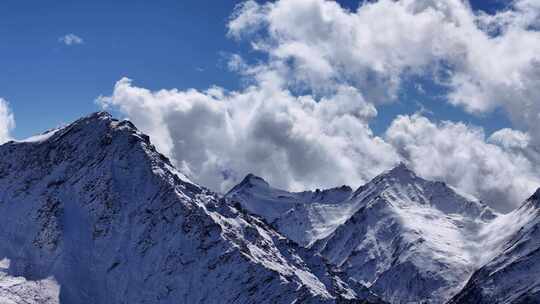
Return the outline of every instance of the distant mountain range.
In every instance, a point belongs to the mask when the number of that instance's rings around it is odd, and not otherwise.
[[[540,189],[512,213],[498,214],[482,202],[458,192],[442,182],[424,180],[402,163],[355,190],[347,186],[323,190],[291,192],[274,188],[262,178],[250,174],[223,196],[198,185],[176,169],[131,122],[117,120],[101,111],[66,126],[22,141],[12,141],[0,146],[0,303],[82,303],[438,303],[540,303]]]

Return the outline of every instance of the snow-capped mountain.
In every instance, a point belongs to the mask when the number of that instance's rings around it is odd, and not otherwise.
[[[307,247],[315,241],[327,236],[337,227],[348,219],[355,208],[355,204],[348,204],[353,192],[350,187],[346,186],[331,189],[299,192],[289,192],[271,187],[265,180],[252,174],[248,174],[243,181],[231,189],[225,196],[229,200],[234,203],[238,203],[250,213],[260,216],[279,230],[285,236],[303,246]]]
[[[350,286],[318,256],[311,256],[260,220],[239,210],[212,192],[194,183],[175,169],[168,159],[156,151],[147,136],[141,133],[128,121],[117,121],[106,113],[96,113],[67,126],[24,141],[6,143],[0,147],[0,303],[263,303],[322,303],[379,301],[362,286]]]
[[[369,287],[388,301],[394,303],[422,302],[441,303],[448,299],[459,290],[470,275],[477,267],[480,259],[475,252],[478,248],[478,235],[484,226],[495,218],[496,214],[484,204],[472,198],[467,198],[441,182],[428,181],[419,177],[401,163],[395,168],[380,175],[367,184],[352,192],[345,187],[314,192],[290,193],[270,187],[264,180],[250,175],[226,195],[229,199],[239,203],[248,210],[263,217],[285,235],[325,257],[328,262],[346,272],[347,276]]]
[[[442,182],[427,181],[417,176],[403,164],[375,178],[375,179],[356,191],[352,199],[358,199],[360,208],[351,217],[348,221],[336,229],[330,236],[314,245],[331,264],[338,266],[351,277],[363,283],[378,293],[386,300],[393,303],[442,303],[458,291],[477,266],[478,261],[475,253],[478,244],[476,236],[484,225],[496,217],[494,212],[480,202],[463,197]]]
[[[491,243],[498,247],[499,253],[492,258],[489,262],[475,272],[463,290],[452,299],[451,303],[476,303],[480,304],[495,303],[522,303],[540,303],[540,189],[538,189],[521,207],[508,214],[501,216],[488,227],[485,236],[491,239]]]
[[[501,216],[474,198],[461,194],[444,183],[425,180],[402,164],[378,176],[355,191],[346,186],[314,191],[290,192],[274,188],[261,178],[250,174],[223,197],[195,183],[176,169],[168,159],[156,151],[149,138],[128,121],[119,121],[102,112],[81,119],[71,124],[22,141],[12,141],[0,146],[0,303],[62,304],[69,303],[421,303],[540,303],[540,190],[513,212]]]

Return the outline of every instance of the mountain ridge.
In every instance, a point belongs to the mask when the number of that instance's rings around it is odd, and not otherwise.
[[[356,292],[318,261],[316,269],[283,237],[262,222],[227,205],[214,193],[189,181],[171,165],[167,158],[157,152],[147,136],[139,132],[130,122],[114,120],[109,114],[101,112],[90,115],[58,130],[46,138],[24,142],[11,142],[0,146],[0,239],[0,258],[9,261],[3,282],[20,276],[33,283],[53,276],[59,290],[57,299],[49,299],[47,303],[123,303],[127,301],[139,303],[188,303],[255,302],[264,303],[297,301],[311,303],[360,302]]]
[[[274,188],[262,178],[250,174],[223,196],[193,182],[153,146],[150,139],[127,120],[119,121],[106,112],[97,112],[67,125],[21,141],[11,141],[0,146],[0,300],[10,303],[123,303],[127,301],[139,303],[405,303],[525,303],[540,301],[540,282],[535,275],[540,268],[540,188],[510,214],[499,214],[482,202],[458,192],[443,182],[426,180],[401,163],[354,190],[348,186],[313,191],[291,192]]]
[[[533,240],[540,240],[540,235],[534,234],[540,223],[536,224],[540,208],[540,188],[519,207],[509,214],[499,214],[477,199],[462,195],[453,188],[442,182],[425,180],[419,177],[402,162],[395,167],[379,175],[353,192],[349,199],[358,201],[347,219],[336,225],[329,234],[310,243],[299,243],[323,256],[332,265],[341,269],[349,277],[368,287],[391,303],[417,302],[436,303],[494,303],[523,303],[483,294],[477,291],[467,292],[473,288],[483,270],[512,251],[512,244],[523,244],[524,234]],[[278,217],[273,223],[277,230],[288,236],[287,229],[302,230],[301,226]],[[524,293],[515,287],[514,294],[521,295],[518,301],[540,301],[536,292]],[[297,202],[283,217],[298,213],[299,205],[309,205],[313,202]],[[540,252],[540,243],[528,241],[527,245],[533,248],[531,252]],[[532,270],[540,266],[540,257],[532,261],[527,260]],[[521,283],[525,285],[533,285],[540,290],[540,282],[530,279]],[[373,255],[373,248],[378,248],[378,258],[362,260]],[[241,204],[247,203],[237,200],[251,197],[244,192],[244,197],[231,197]],[[389,241],[386,246],[380,247],[388,232],[392,237],[386,236]],[[252,207],[256,215],[265,216]],[[262,205],[272,201],[259,201]],[[537,272],[531,271],[524,274],[530,275]],[[338,202],[339,207],[348,203]],[[256,191],[256,186],[248,191]],[[371,231],[377,225],[382,226]],[[268,188],[272,187],[265,181]],[[288,195],[281,193],[284,198]]]
[[[449,304],[466,303],[474,302],[479,304],[490,303],[513,303],[520,304],[540,302],[540,279],[537,274],[540,270],[540,188],[534,194],[515,210],[501,218],[503,228],[498,230],[500,234],[500,254],[494,256],[478,269],[474,273],[463,289],[450,300]]]
[[[308,232],[303,224],[307,221],[317,222],[308,213],[298,222],[300,211],[317,206],[316,202],[304,202],[300,199],[286,204],[289,209],[271,222],[275,228],[293,240],[299,239],[299,244],[315,251],[327,259],[333,265],[342,269],[350,277],[371,288],[389,302],[426,301],[430,303],[443,303],[458,291],[484,257],[477,257],[475,251],[479,248],[477,244],[483,226],[499,215],[480,201],[462,196],[443,182],[428,181],[419,177],[402,162],[395,167],[377,176],[334,206],[349,206],[348,210],[334,226],[328,229],[326,234],[310,242],[302,242],[303,238],[291,233],[299,231]],[[225,196],[242,205],[255,214],[267,218],[264,208],[257,208],[259,204],[280,204],[284,201],[266,199],[265,193],[256,193],[261,188],[253,187],[243,188],[240,196],[236,186]],[[294,198],[293,194],[271,188],[268,183],[264,181],[265,189],[272,189],[274,197]],[[424,273],[427,268],[431,272],[444,274],[431,275]],[[375,254],[375,258],[359,261]],[[394,277],[403,277],[397,281],[392,281]],[[415,288],[411,282],[419,282]],[[431,283],[424,285],[423,280]],[[321,216],[326,219],[333,216]],[[432,227],[440,227],[438,231]],[[419,261],[417,255],[423,257]]]

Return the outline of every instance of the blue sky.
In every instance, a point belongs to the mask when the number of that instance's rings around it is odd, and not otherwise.
[[[204,89],[214,84],[233,90],[241,86],[238,76],[226,68],[226,54],[239,53],[249,60],[258,55],[249,49],[248,43],[235,41],[226,37],[226,23],[237,1],[94,1],[41,1],[7,0],[0,3],[0,32],[3,42],[0,46],[0,96],[8,100],[16,118],[17,126],[12,134],[16,138],[23,138],[99,109],[94,101],[98,96],[110,94],[115,82],[124,76],[134,79],[138,85],[151,89],[172,88],[192,88]],[[404,88],[399,102],[378,108],[380,115],[370,124],[376,133],[383,132],[398,113],[411,113],[418,110],[416,103],[420,100],[434,113],[433,118],[464,121],[485,127],[488,133],[509,124],[505,116],[498,112],[476,116],[467,115],[459,108],[441,102],[440,98],[429,97],[437,94],[438,90],[420,96],[414,87]],[[504,2],[494,1],[473,1],[473,7],[492,12],[505,6]],[[82,44],[65,45],[58,39],[70,32],[84,39]],[[340,1],[343,6],[351,9],[357,7],[359,1]]]
[[[238,85],[235,76],[225,68],[221,52],[230,52],[238,49],[238,45],[225,37],[225,23],[234,6],[232,1],[162,1],[158,2],[140,1],[8,1],[0,3],[0,33],[4,41],[0,47],[0,64],[3,72],[0,76],[0,95],[9,101],[17,121],[14,137],[23,137],[74,119],[89,112],[99,110],[93,100],[98,96],[110,93],[115,82],[123,76],[134,78],[139,83],[152,88],[189,87],[203,88],[213,84],[231,87]],[[59,37],[72,32],[83,39],[83,44],[67,46],[58,41]]]

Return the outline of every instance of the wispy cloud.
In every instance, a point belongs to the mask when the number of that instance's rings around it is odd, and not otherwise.
[[[84,40],[80,37],[72,33],[70,33],[58,38],[58,40],[59,42],[69,46],[73,45],[82,44],[84,43]]]
[[[10,132],[14,128],[15,124],[14,117],[9,107],[8,102],[4,99],[0,98],[0,144],[11,139]]]

